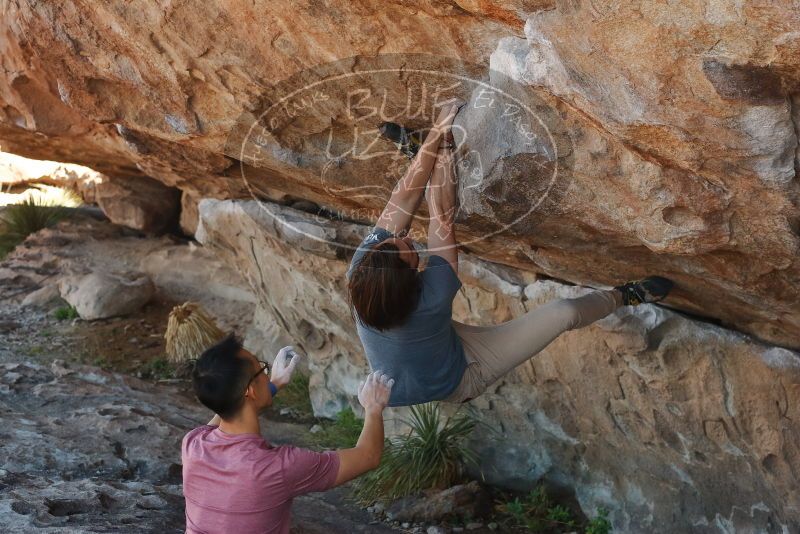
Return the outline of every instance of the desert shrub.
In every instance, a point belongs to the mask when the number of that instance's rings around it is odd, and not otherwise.
[[[568,507],[554,503],[546,491],[545,486],[539,486],[524,496],[498,503],[496,509],[500,516],[500,521],[511,531],[521,530],[525,532],[543,533],[579,532],[579,524],[585,524],[584,534],[609,534],[612,526],[607,518],[608,511],[600,507],[596,517],[587,522],[577,519]]]
[[[608,534],[612,532],[612,526],[608,518],[608,509],[600,508],[596,517],[590,520],[585,531],[585,534]]]
[[[143,378],[147,378],[155,380],[168,379],[173,377],[175,371],[171,363],[166,358],[160,357],[147,361],[140,369],[140,376]]]
[[[71,306],[62,306],[55,310],[54,315],[55,318],[60,321],[69,320],[75,319],[79,317],[77,310]]]
[[[72,191],[56,187],[39,185],[34,189],[28,190],[26,198],[19,203],[6,206],[0,216],[0,258],[4,257],[29,235],[57,223],[69,214],[68,207],[76,207],[82,203],[81,199]]]
[[[540,486],[523,497],[517,497],[512,500],[497,504],[496,510],[506,518],[504,522],[507,526],[525,529],[525,531],[541,533],[548,532],[559,532],[563,529],[575,530],[576,522],[568,508],[553,503],[543,486]]]
[[[444,489],[458,482],[463,476],[465,466],[477,464],[474,453],[467,447],[466,441],[478,422],[473,417],[464,413],[458,413],[441,422],[440,409],[436,402],[412,407],[410,419],[405,422],[411,427],[407,434],[387,441],[379,467],[359,479],[355,486],[355,496],[362,503],[377,501],[390,501],[428,489]]]

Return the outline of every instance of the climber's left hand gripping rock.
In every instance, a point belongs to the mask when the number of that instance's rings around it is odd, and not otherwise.
[[[301,356],[296,352],[292,346],[286,346],[279,351],[274,360],[270,380],[278,389],[282,388],[289,383],[296,368],[301,358]]]

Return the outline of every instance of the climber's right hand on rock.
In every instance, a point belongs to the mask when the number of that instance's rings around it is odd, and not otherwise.
[[[459,99],[454,99],[442,104],[440,110],[439,114],[434,124],[434,128],[444,131],[449,130],[460,107],[464,104],[464,101]]]
[[[440,111],[435,124],[436,127],[448,130],[452,124],[456,115],[460,108],[464,106],[466,102],[459,98],[453,98],[436,105],[440,106]]]
[[[376,371],[368,375],[365,381],[360,384],[358,392],[358,400],[367,413],[374,412],[381,413],[388,403],[392,387],[396,381],[380,371]]]

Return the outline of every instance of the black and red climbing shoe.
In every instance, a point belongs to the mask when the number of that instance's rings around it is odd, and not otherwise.
[[[651,276],[641,280],[627,283],[614,288],[623,294],[623,305],[638,305],[642,303],[653,303],[661,301],[668,295],[674,284],[671,280],[658,276]]]
[[[382,136],[395,144],[400,151],[410,159],[413,159],[419,151],[425,136],[424,131],[418,130],[409,130],[398,124],[391,122],[383,122],[378,127]]]

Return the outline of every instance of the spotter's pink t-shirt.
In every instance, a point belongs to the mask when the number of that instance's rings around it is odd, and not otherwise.
[[[201,534],[234,533],[285,534],[289,532],[292,498],[302,494],[330,489],[334,486],[339,467],[339,456],[333,451],[321,453],[290,446],[273,447],[258,434],[233,435],[224,433],[215,426],[203,426],[190,431],[182,441],[183,489],[185,500],[186,534]]]

